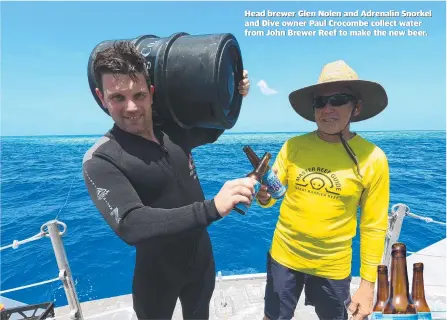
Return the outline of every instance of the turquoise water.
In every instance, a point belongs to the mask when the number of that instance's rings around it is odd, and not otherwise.
[[[126,245],[110,230],[92,203],[86,191],[81,172],[82,159],[85,152],[96,140],[98,136],[52,136],[48,137],[2,137],[1,246],[11,244],[14,239],[22,240],[39,232],[42,224],[57,217],[69,226],[64,241],[80,300],[85,301],[130,293],[135,253],[134,248]],[[389,160],[391,180],[391,205],[402,202],[409,206],[412,212],[445,222],[446,210],[446,132],[365,132],[360,135],[375,143],[385,151]],[[214,249],[217,269],[224,275],[265,272],[266,253],[269,247],[278,214],[279,202],[273,207],[266,210],[253,204],[248,215],[242,216],[235,213],[209,227]],[[285,140],[296,134],[290,133],[254,133],[250,134],[225,134],[214,144],[200,147],[193,151],[199,177],[207,198],[215,196],[225,180],[245,176],[252,168],[241,148],[248,143],[259,155],[269,150],[274,158]],[[59,275],[49,238],[41,240],[22,245],[16,250],[8,249],[1,252],[1,286],[3,290],[55,278]],[[400,240],[407,244],[408,250],[417,251],[446,237],[445,226],[406,218]],[[61,282],[46,285],[6,294],[6,297],[28,303],[36,303],[54,300],[57,306],[67,304]],[[353,276],[359,275],[359,245],[358,236],[354,239]]]

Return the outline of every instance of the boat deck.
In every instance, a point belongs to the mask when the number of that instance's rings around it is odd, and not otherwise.
[[[259,274],[249,274],[233,276],[223,276],[220,281],[217,277],[216,287],[211,300],[210,309],[210,319],[259,320],[263,319],[264,295],[266,280],[266,273]],[[427,302],[432,311],[432,319],[447,319],[446,298],[446,251],[447,240],[444,239],[408,256],[407,260],[408,274],[411,289],[413,262],[423,262],[425,267],[424,274],[425,289]],[[131,294],[81,303],[84,319],[137,320],[132,308],[132,299]],[[304,299],[300,299],[296,309],[294,319],[306,320],[311,319],[318,319],[312,306],[304,306]],[[70,319],[63,316],[69,313],[69,309],[65,306],[56,309],[56,319]],[[183,319],[179,300],[175,309],[173,319]],[[351,295],[355,292],[360,282],[360,277],[354,277],[351,286]]]

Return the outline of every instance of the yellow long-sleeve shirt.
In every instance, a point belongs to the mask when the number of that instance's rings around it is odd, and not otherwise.
[[[351,272],[352,248],[352,238],[356,235],[357,219],[357,210],[360,206],[360,248],[361,262],[360,277],[373,283],[376,279],[377,265],[381,262],[388,219],[389,193],[389,171],[387,158],[381,149],[358,135],[354,136],[348,143],[356,154],[363,179],[358,175],[356,167],[341,143],[331,143],[322,140],[313,132],[292,138],[285,142],[280,151],[273,166],[278,169],[278,178],[288,188],[280,208],[280,213],[269,252],[273,258],[286,267],[313,275],[334,279],[345,279]],[[272,199],[265,207],[271,207],[276,200]]]

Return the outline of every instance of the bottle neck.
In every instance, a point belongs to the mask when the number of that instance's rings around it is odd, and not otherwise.
[[[255,154],[253,152],[247,151],[246,152],[247,157],[253,166],[253,167],[257,167],[260,161],[259,157]]]
[[[409,289],[407,269],[406,258],[405,253],[401,252],[395,252],[392,259],[391,272],[391,281],[389,294],[391,299],[395,296],[406,296],[409,300]]]
[[[255,168],[259,165],[261,160],[255,152],[250,148],[249,148],[244,149],[244,150],[248,159],[254,168]],[[270,168],[270,165],[267,166],[267,172]]]
[[[261,178],[262,178],[267,171],[267,167],[264,163],[263,165],[258,166],[255,170],[254,172]]]
[[[414,270],[413,273],[412,294],[412,296],[413,300],[417,300],[421,299],[425,300],[425,294],[424,285],[423,274],[422,270]]]
[[[267,171],[268,166],[271,156],[268,152],[266,152],[261,160],[254,171],[255,174],[259,176],[258,177],[262,178]]]
[[[378,280],[377,297],[377,301],[386,302],[388,298],[389,294],[389,285],[388,276],[387,272],[380,272],[378,276]]]

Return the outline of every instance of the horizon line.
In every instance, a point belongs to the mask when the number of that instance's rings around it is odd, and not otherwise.
[[[23,135],[0,135],[0,138],[27,137],[88,137],[99,136],[99,137],[104,135],[104,133],[99,133],[97,134],[45,134]],[[364,133],[371,132],[446,132],[446,129],[392,129],[388,130],[355,130],[352,132],[366,132]],[[295,134],[302,133],[307,133],[315,130],[310,130],[308,131],[251,131],[229,132],[225,132],[221,135],[249,134],[280,134],[297,133]]]

